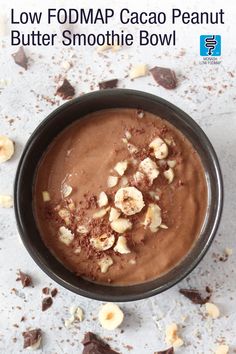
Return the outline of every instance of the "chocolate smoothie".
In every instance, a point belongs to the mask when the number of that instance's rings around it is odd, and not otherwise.
[[[51,144],[40,161],[35,179],[33,204],[38,227],[43,240],[51,252],[69,269],[78,275],[97,282],[118,285],[127,285],[141,283],[157,278],[176,266],[189,252],[198,237],[204,222],[207,204],[207,187],[203,167],[198,154],[185,136],[167,121],[150,113],[132,109],[119,108],[99,111],[80,119],[62,132]]]

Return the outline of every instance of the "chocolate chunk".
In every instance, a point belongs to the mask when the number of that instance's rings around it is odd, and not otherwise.
[[[211,293],[205,297],[203,297],[197,289],[180,289],[179,292],[190,300],[195,304],[199,304],[202,305],[206,303],[210,300],[211,294]]]
[[[163,351],[159,351],[154,353],[155,354],[174,354],[174,348],[172,347]]]
[[[24,48],[22,47],[21,46],[17,52],[12,54],[13,60],[14,58],[15,63],[22,67],[23,67],[26,71],[28,67],[27,62],[28,64],[28,59],[25,54]]]
[[[53,299],[51,297],[47,297],[43,299],[42,304],[42,311],[45,311],[52,306],[53,302]]]
[[[111,349],[111,347],[107,344],[105,343],[93,333],[89,332],[87,332],[84,337],[83,341],[82,342],[84,346],[84,348],[82,354],[119,354],[119,353]]]
[[[24,338],[24,345],[23,347],[24,349],[29,347],[34,346],[38,348],[40,345],[41,340],[42,336],[42,332],[41,329],[37,328],[39,329],[35,329],[24,332],[22,334]]]
[[[60,96],[63,100],[70,99],[75,95],[75,90],[74,88],[67,79],[64,79],[61,85],[57,88],[56,95]]]
[[[57,288],[53,288],[55,289],[52,289],[51,294],[52,297],[55,297],[56,296],[58,292]]]
[[[23,288],[26,287],[30,286],[32,283],[32,278],[27,274],[23,272],[19,271],[19,277],[15,280],[19,281],[20,280],[22,284]]]
[[[177,85],[177,81],[176,77],[175,72],[168,68],[158,67],[157,66],[150,69],[150,71],[155,81],[160,85],[167,89],[175,89]]]
[[[46,295],[49,295],[50,291],[51,290],[47,287],[45,287],[42,289],[42,293]]]
[[[110,80],[104,81],[99,83],[99,88],[100,90],[112,88],[116,88],[118,83],[118,79],[112,79],[114,80]]]

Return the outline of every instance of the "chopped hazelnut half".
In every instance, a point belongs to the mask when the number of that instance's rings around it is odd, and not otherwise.
[[[66,328],[70,328],[74,323],[76,321],[82,322],[84,319],[84,314],[83,310],[79,307],[72,305],[69,310],[71,316],[70,318],[65,320],[64,323]]]
[[[145,176],[144,173],[143,173],[139,171],[137,171],[134,175],[133,177],[136,184],[143,183],[141,182],[145,180]]]
[[[172,168],[167,169],[169,170],[164,171],[164,173],[163,173],[165,177],[168,181],[169,184],[171,184],[174,178],[174,172]]]
[[[111,257],[107,255],[103,257],[98,263],[98,264],[100,267],[101,273],[106,273],[111,265],[113,264],[113,261]]]
[[[118,181],[118,177],[116,176],[109,176],[107,182],[108,187],[111,188],[117,185]]]
[[[119,162],[115,165],[114,170],[121,176],[123,176],[128,166],[128,161],[126,160]]]
[[[174,168],[176,165],[176,160],[167,160],[167,163],[170,168]]]
[[[225,248],[224,253],[225,251],[225,255],[229,257],[230,256],[233,254],[233,249],[231,248],[227,248],[229,247]]]
[[[80,254],[82,249],[81,250],[81,246],[79,246],[75,248],[74,251],[75,254]]]
[[[127,240],[125,236],[119,236],[119,237],[116,244],[114,248],[114,251],[119,253],[122,254],[126,254],[131,253],[131,252],[127,245]]]
[[[108,203],[108,198],[105,192],[101,192],[98,199],[98,205],[99,207],[103,207],[107,205]]]
[[[131,69],[129,75],[131,80],[132,79],[133,79],[145,76],[149,73],[148,72],[147,65],[145,64],[140,64],[133,66]]]
[[[83,225],[79,225],[77,228],[77,232],[83,234],[87,234],[89,231],[87,227]]]
[[[115,221],[116,220],[120,217],[121,213],[118,209],[111,207],[110,211],[109,220],[111,222]]]
[[[102,235],[98,237],[92,237],[90,240],[90,244],[96,249],[100,251],[104,251],[110,249],[113,245],[115,241],[115,239],[114,235],[102,234],[104,235]]]
[[[48,191],[43,191],[42,193],[42,197],[44,202],[47,202],[51,200],[50,195]]]
[[[126,131],[125,134],[125,136],[127,140],[131,139],[132,136],[130,132],[128,131]]]
[[[123,218],[119,218],[119,219],[112,221],[110,225],[112,229],[116,232],[121,234],[132,228],[132,223],[127,219]]]
[[[168,226],[164,224],[160,224],[160,228],[164,229],[168,229]]]
[[[14,153],[14,145],[13,141],[8,138],[8,137],[0,135],[0,163],[2,163],[8,160],[10,160]]]
[[[126,215],[133,215],[141,211],[145,205],[143,200],[143,196],[142,194],[137,188],[133,187],[123,187],[125,188],[121,188],[116,192],[114,202],[115,202],[115,206],[119,209]]]
[[[147,177],[150,183],[151,186],[153,182],[158,176],[159,174],[159,171],[156,164],[151,158],[148,157],[141,161],[141,162],[139,165],[139,170],[144,173]]]
[[[220,316],[220,312],[219,308],[215,305],[216,304],[210,303],[209,302],[205,304],[206,308],[207,314],[214,319],[218,318]]]
[[[128,185],[128,180],[126,176],[122,176],[122,177],[120,181],[121,186],[124,187]]]
[[[74,237],[73,233],[67,228],[63,226],[62,225],[59,229],[59,240],[66,245],[69,246],[72,241],[73,241]]]
[[[177,324],[173,323],[166,327],[166,343],[170,345],[173,345],[173,347],[179,347],[183,345],[184,343],[182,339],[178,336],[178,328]]]
[[[158,159],[163,159],[167,157],[168,155],[168,147],[166,143],[159,137],[155,138],[149,145],[149,146],[152,150],[153,149],[155,157]]]
[[[13,198],[9,195],[0,195],[0,207],[3,208],[11,208],[13,205]]]
[[[132,144],[130,143],[127,144],[128,151],[132,154],[134,154],[138,152],[138,148]]]
[[[161,210],[158,205],[152,203],[150,204],[149,204],[145,217],[144,224],[144,228],[149,227],[150,231],[153,232],[157,232],[162,222],[161,214]]]
[[[74,314],[76,320],[79,320],[77,321],[82,322],[84,318],[84,314],[83,310],[79,307],[78,306]]]
[[[70,216],[70,211],[66,210],[68,209],[63,208],[61,209],[60,209],[58,213],[61,218],[64,219],[65,219],[65,218]]]
[[[118,327],[120,326],[123,321],[124,317],[124,315],[122,311],[119,307],[119,306],[113,303],[108,303],[104,305],[103,304],[99,311],[98,318],[99,322],[104,329],[109,330],[114,330]],[[110,349],[106,344],[106,346],[102,345],[101,350],[94,350],[93,352],[94,354],[105,353],[109,354],[110,353],[119,354]]]
[[[216,354],[228,354],[229,352],[229,346],[224,344],[223,344],[221,345],[220,345],[216,348],[215,353]]]
[[[59,210],[58,215],[65,221],[66,225],[70,225],[70,215],[71,217],[70,211],[64,208],[63,208]]]
[[[101,218],[106,215],[106,214],[110,208],[108,207],[109,208],[105,208],[101,209],[93,214],[93,218],[98,219],[96,218]]]

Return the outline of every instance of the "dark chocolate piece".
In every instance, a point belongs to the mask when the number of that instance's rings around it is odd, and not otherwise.
[[[155,354],[174,354],[174,348],[172,347],[163,351],[159,351],[154,353]]]
[[[24,332],[22,334],[24,338],[24,345],[23,347],[24,349],[32,346],[40,342],[42,337],[42,333],[41,329],[37,328],[39,329],[35,329]]]
[[[157,66],[150,69],[150,71],[155,81],[160,85],[167,89],[175,89],[177,85],[177,81],[176,77],[175,72],[168,68],[158,67]]]
[[[99,83],[99,88],[100,90],[107,89],[116,88],[118,83],[118,79],[114,79],[105,81]]]
[[[51,297],[47,297],[43,299],[42,304],[42,311],[45,311],[52,306],[53,302],[52,298]]]
[[[210,300],[211,294],[211,293],[205,297],[203,297],[197,289],[180,289],[179,292],[190,300],[195,304],[199,304],[202,305],[206,303]]]
[[[51,290],[47,287],[45,287],[42,289],[42,293],[46,295],[49,295],[50,291]]]
[[[30,286],[32,283],[32,278],[27,274],[23,272],[22,273],[19,269],[19,277],[15,280],[19,281],[20,280],[22,284],[23,288]]]
[[[55,297],[56,296],[58,292],[57,288],[53,288],[55,289],[52,289],[51,294],[52,297]]]
[[[75,90],[74,88],[67,79],[64,79],[61,85],[57,88],[56,95],[60,96],[63,100],[70,99],[75,95]]]
[[[26,71],[28,67],[27,62],[28,64],[28,59],[25,54],[24,48],[22,47],[20,47],[17,52],[12,54],[12,56],[16,64],[22,67],[23,67]]]
[[[83,341],[82,342],[84,346],[84,348],[82,354],[119,354],[119,353],[111,349],[111,347],[107,344],[102,341],[98,336],[93,333],[89,332],[87,332],[84,337]]]

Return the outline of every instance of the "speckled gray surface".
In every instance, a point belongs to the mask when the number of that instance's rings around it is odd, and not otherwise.
[[[26,72],[14,63],[11,54],[16,50],[10,46],[8,34],[1,39],[0,58],[0,79],[8,81],[6,85],[1,80],[0,97],[0,134],[8,135],[16,143],[16,153],[10,161],[0,165],[0,194],[12,194],[14,176],[18,161],[25,143],[39,123],[54,109],[64,102],[54,96],[56,88],[56,77],[65,75],[75,87],[77,95],[97,89],[97,83],[102,79],[120,78],[119,87],[140,89],[160,96],[179,106],[194,118],[204,130],[212,142],[219,157],[223,173],[225,189],[225,203],[222,221],[213,245],[200,265],[193,271],[189,277],[165,293],[146,300],[121,305],[125,315],[125,320],[120,329],[110,333],[102,329],[98,323],[97,316],[100,303],[77,296],[55,284],[37,267],[20,242],[12,209],[0,209],[1,234],[0,239],[0,264],[1,268],[0,289],[0,353],[15,354],[23,352],[22,333],[28,327],[40,327],[43,331],[43,346],[37,353],[54,354],[82,353],[81,341],[84,333],[89,330],[107,338],[112,346],[122,353],[148,354],[167,347],[165,343],[165,326],[173,321],[179,324],[181,336],[186,344],[175,352],[186,354],[204,354],[213,353],[218,342],[226,342],[230,347],[230,353],[236,352],[236,251],[224,262],[218,261],[227,246],[235,250],[235,239],[236,223],[235,219],[236,199],[235,180],[236,158],[236,109],[235,64],[236,54],[233,28],[236,6],[232,0],[224,4],[220,1],[212,1],[207,10],[219,10],[223,6],[226,13],[226,24],[216,27],[177,25],[178,41],[176,48],[122,48],[118,53],[108,52],[101,56],[92,48],[64,48],[57,46],[53,48],[27,47],[26,52],[29,58],[29,68]],[[151,76],[131,81],[126,77],[131,63],[135,64],[140,62],[148,63],[149,67],[156,65],[171,67],[175,70],[179,79],[179,87],[172,92],[156,85]],[[204,308],[193,304],[178,293],[179,288],[191,286],[202,289],[207,285],[213,290],[212,301],[220,308],[221,317],[213,321],[206,317]],[[221,63],[217,65],[201,65],[198,46],[199,34],[204,34],[209,32],[222,34],[222,52]],[[71,329],[64,328],[64,320],[69,316],[68,309],[72,305],[79,305],[84,309],[85,321]],[[59,291],[52,307],[46,312],[41,313],[42,288],[46,286],[57,287]],[[9,17],[9,8],[14,2],[14,7],[24,9],[34,8],[36,1],[12,1],[10,5],[5,1],[0,0],[1,12]],[[22,289],[20,283],[15,281],[18,268],[32,275],[34,287]],[[43,6],[64,5],[77,6],[73,1],[49,1]],[[146,0],[138,8],[157,10],[155,2]],[[70,60],[74,66],[66,73],[61,66],[61,62]],[[201,9],[197,1],[191,0],[185,8],[191,10]],[[129,5],[137,9],[137,4],[131,1],[120,1],[116,8]],[[167,11],[177,2],[167,1],[161,6]],[[103,8],[110,3],[106,0],[99,2]],[[26,317],[26,321],[20,322],[22,316]],[[92,0],[85,2],[93,6]],[[53,100],[53,104],[48,101],[47,97]],[[42,30],[47,28],[42,25]]]

